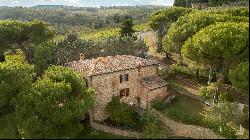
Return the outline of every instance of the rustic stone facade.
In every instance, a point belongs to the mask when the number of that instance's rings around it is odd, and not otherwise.
[[[191,3],[191,7],[195,9],[204,9],[208,8],[208,3]]]
[[[144,108],[149,107],[152,100],[158,97],[163,99],[167,94],[166,89],[166,85],[164,81],[156,75],[157,71],[158,62],[151,60],[144,59],[132,56],[123,55],[123,56],[118,55],[113,57],[109,56],[105,58],[101,57],[94,59],[81,60],[78,62],[75,61],[67,64],[69,66],[80,72],[83,77],[87,80],[88,86],[94,88],[95,92],[95,101],[93,109],[91,110],[94,121],[102,121],[108,118],[107,114],[105,110],[106,105],[110,102],[113,96],[120,96],[120,100],[128,104],[135,104]],[[121,96],[121,91],[124,89],[129,89],[125,96]],[[127,74],[126,80],[120,78]],[[151,81],[147,82],[147,77],[149,77]],[[144,84],[149,83],[151,84]]]

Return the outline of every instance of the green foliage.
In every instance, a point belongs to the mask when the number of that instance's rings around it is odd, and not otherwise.
[[[143,130],[141,138],[144,139],[165,139],[167,138],[166,131],[165,133],[164,129],[162,129],[155,123],[151,123],[153,122],[149,123],[143,127]]]
[[[49,66],[51,63],[52,65],[52,54],[53,50],[55,47],[53,44],[49,43],[42,43],[35,47],[34,54],[34,60],[35,68],[37,72],[38,75],[41,75],[45,69],[46,70]]]
[[[238,23],[234,22],[226,22],[224,23],[219,23],[205,27],[197,33],[191,38],[186,41],[181,51],[184,56],[196,62],[204,64],[208,64],[215,67],[225,76],[226,76],[228,72],[228,68],[229,68],[233,65],[238,63],[242,59],[241,54],[248,49],[248,40],[249,36],[248,29],[249,27],[247,23],[243,22]]]
[[[6,47],[13,44],[20,44],[25,42],[34,43],[40,43],[52,38],[54,34],[54,30],[44,22],[36,20],[35,20],[31,22],[13,21],[9,20],[3,20],[1,21],[0,22],[0,36],[1,46]]]
[[[53,53],[55,64],[58,64],[63,65],[68,62],[78,60],[79,58],[79,53],[82,52],[85,54],[85,59],[95,58],[98,57],[103,56],[126,55],[131,55],[135,56],[144,57],[145,53],[148,49],[148,48],[143,40],[139,39],[135,39],[134,37],[128,37],[130,36],[125,37],[115,36],[116,37],[103,38],[99,40],[78,40],[72,43],[67,40],[67,38],[64,40],[58,43],[56,48]]]
[[[223,124],[212,119],[208,116],[204,118],[203,119],[203,124],[202,122],[203,126],[204,126],[209,128],[216,132],[222,136],[226,138],[232,139],[236,139],[237,138],[236,134],[236,130],[233,128]]]
[[[193,78],[199,79],[200,78],[204,78],[208,77],[208,73],[207,70],[201,67],[195,67],[189,66],[191,67],[181,66],[180,64],[176,63],[177,64],[173,64],[169,66],[168,70],[168,74],[171,75],[181,74],[189,76]]]
[[[157,109],[158,110],[163,110],[165,106],[165,104],[162,100],[158,99],[154,99],[156,100],[153,100],[151,104],[153,108]]]
[[[236,124],[239,124],[240,120],[241,122],[242,113],[238,108],[238,107],[237,103],[226,102],[222,102],[217,104],[212,108],[212,110],[209,115],[215,120],[225,125],[230,122],[232,122]]]
[[[162,128],[160,122],[156,116],[149,110],[148,110],[144,112],[143,113],[141,116],[140,120],[143,124],[143,131],[141,135],[141,138],[146,139],[165,139],[167,138],[167,134],[164,128]]]
[[[4,20],[0,21],[0,42],[1,50],[0,52],[10,48],[11,47],[19,48],[20,49],[25,53],[26,57],[30,63],[32,60],[32,51],[33,50],[28,47],[30,44],[39,44],[53,38],[53,37],[55,33],[54,29],[44,22],[36,20],[35,20],[31,22],[13,21],[9,20]]]
[[[117,135],[114,135],[110,133],[105,133],[107,132],[97,130],[90,127],[89,128],[85,128],[79,135],[76,139],[130,139],[130,137],[126,137]]]
[[[131,107],[127,104],[123,102],[120,102],[120,100],[118,96],[113,96],[112,99],[105,108],[105,110],[107,113],[111,121],[118,125],[126,125],[132,127],[136,125],[138,120],[137,121],[137,117],[136,112],[133,111]]]
[[[242,122],[241,122],[243,127],[247,128],[248,130],[249,128],[249,106],[245,105],[243,111]]]
[[[80,39],[85,40],[96,40],[105,39],[109,37],[112,37],[119,36],[119,30],[121,29],[117,28],[100,28],[102,29],[88,31],[80,32]]]
[[[215,85],[213,82],[211,85],[200,87],[199,91],[199,95],[204,98],[208,100],[213,98],[213,97],[215,94]],[[230,102],[234,101],[234,98],[227,92],[222,90],[217,94],[219,94],[218,98],[219,102],[226,102],[230,101]]]
[[[11,62],[4,62],[0,63],[0,108],[5,107],[6,109],[10,107],[10,108],[14,108],[17,101],[17,98],[21,93],[22,92],[26,91],[31,85],[34,77],[34,66],[23,63],[14,62],[10,61]]]
[[[23,51],[19,50],[21,49],[16,49],[14,55],[12,52],[8,53],[5,54],[5,56],[6,62],[13,61],[13,62],[26,63],[25,59],[25,55],[24,55]]]
[[[220,91],[219,96],[218,98],[219,102],[229,102],[227,101],[231,102],[235,100],[234,99],[231,95],[228,94],[230,93],[225,92],[221,92]]]
[[[170,7],[172,8],[167,8],[159,10],[156,11],[151,14],[149,18],[149,26],[155,31],[157,31],[158,40],[157,43],[157,50],[158,52],[162,51],[162,38],[167,32],[171,24],[177,21],[179,17],[180,17],[193,11],[195,10],[190,8],[176,7]]]
[[[242,17],[234,16],[219,14],[213,14],[209,12],[203,11],[199,12],[196,12],[184,15],[185,16],[180,17],[177,21],[172,24],[171,25],[166,35],[164,36],[163,41],[163,46],[165,51],[168,52],[174,52],[179,54],[181,53],[181,49],[187,39],[190,38],[202,29],[209,25],[214,24],[217,22],[231,22],[229,21],[236,22],[247,22],[250,20],[246,17]]]
[[[132,37],[135,32],[135,29],[134,31],[133,26],[134,26],[132,18],[128,18],[124,19],[125,20],[121,23],[120,30],[120,35],[123,36],[128,36]]]
[[[244,0],[208,0],[209,5],[212,6],[222,6],[223,4],[227,4],[238,3],[236,2],[240,3],[238,2],[244,2]]]
[[[170,8],[162,9],[154,12],[149,18],[149,25],[153,30],[158,31],[161,37],[162,36],[166,33],[171,23],[175,22],[179,19],[178,18],[193,11],[193,9],[188,8],[176,7],[172,7]]]
[[[175,0],[173,6],[184,7],[191,7],[191,3],[208,3],[209,0]]]
[[[7,114],[1,115],[0,120],[0,139],[17,139],[19,138],[18,131],[16,128],[15,118],[15,114],[14,113],[11,113]]]
[[[24,138],[75,138],[83,129],[82,123],[80,125],[80,120],[83,114],[89,110],[93,103],[93,90],[91,89],[87,90],[83,85],[85,85],[79,74],[74,72],[72,69],[68,68],[52,66],[47,69],[41,79],[32,84],[29,91],[23,94],[18,102],[17,109],[17,122],[18,128],[20,135]]]
[[[54,26],[59,34],[65,34],[69,32],[67,31],[78,32],[85,31],[93,29],[97,29],[109,27],[118,27],[123,18],[129,15],[133,18],[135,24],[146,23],[149,15],[156,9],[160,9],[164,7],[160,6],[138,6],[130,7],[132,6],[115,7],[117,6],[95,8],[85,7],[72,7],[48,8],[43,8],[39,6],[38,7],[22,8],[24,7],[2,8],[0,10],[0,15],[1,19],[8,19],[26,21],[31,21],[35,19],[41,20],[51,24],[53,26]]]
[[[203,86],[205,87],[200,87],[199,91],[199,95],[204,98],[207,99],[212,99],[213,98],[214,90],[211,86]]]
[[[247,60],[246,62],[238,64],[237,66],[230,70],[229,75],[230,81],[231,81],[233,86],[234,86],[242,93],[246,95],[249,95],[249,63]]]

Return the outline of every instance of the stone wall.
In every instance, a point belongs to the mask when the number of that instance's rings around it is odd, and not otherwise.
[[[167,127],[170,127],[172,130],[174,134],[174,135],[179,136],[188,137],[196,139],[225,139],[225,138],[217,134],[211,130],[207,128],[202,127],[193,125],[189,125],[176,122],[170,119],[165,116],[164,116],[159,112],[154,109],[152,109],[152,112],[156,115],[157,115],[162,124],[163,124]]]
[[[96,122],[92,122],[91,121],[90,126],[93,128],[97,130],[103,131],[107,133],[110,133],[114,135],[125,136],[123,137],[137,138],[137,139],[139,138],[141,134],[140,133],[131,131],[118,129],[114,128],[104,125],[100,124]]]
[[[150,105],[151,101],[157,98],[162,99],[168,95],[167,91],[167,87],[166,86],[164,87],[159,88],[151,90],[150,90],[146,88],[143,88],[144,94],[142,94],[142,98],[141,98],[142,100],[141,107],[145,109],[145,108],[149,107],[150,109]]]
[[[136,103],[137,101],[135,97],[140,96],[141,90],[140,92],[141,86],[139,81],[140,77],[142,77],[156,74],[157,67],[154,65],[155,66],[141,67],[139,73],[138,68],[127,70],[110,73],[99,75],[93,76],[90,78],[86,78],[90,81],[87,82],[92,84],[91,85],[95,90],[95,101],[93,109],[94,116],[93,117],[95,121],[101,121],[105,120],[108,116],[105,110],[106,105],[111,101],[113,95],[114,96],[120,96],[120,90],[127,88],[129,88],[129,96],[127,97],[122,97],[121,100],[122,101],[128,104],[131,102]],[[127,74],[128,74],[128,81],[124,81],[120,84],[120,75]]]
[[[152,75],[156,75],[157,73],[157,66],[155,65],[151,65],[153,66],[141,67],[141,73],[142,71],[141,77],[144,77]]]

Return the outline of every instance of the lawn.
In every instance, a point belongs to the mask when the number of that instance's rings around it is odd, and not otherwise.
[[[167,117],[178,122],[180,122],[186,124],[201,126],[207,128],[209,128],[219,134],[227,138],[238,138],[235,134],[236,131],[235,131],[231,125],[229,126],[223,126],[220,123],[210,119],[207,116],[209,112],[210,108],[210,107],[199,101],[186,96],[180,94],[176,94],[176,97],[171,103],[167,104],[161,104],[163,105],[157,107],[157,109],[161,112]],[[223,131],[220,131],[220,126],[222,126],[222,130]]]
[[[133,139],[131,138],[120,136],[115,135],[101,131],[88,127],[89,128],[84,128],[84,129],[78,137],[78,139]]]
[[[173,119],[173,120],[182,122],[188,124],[192,124],[201,125],[201,122],[202,120],[205,116],[209,108],[209,107],[200,101],[192,99],[192,98],[183,95],[177,94],[176,93],[176,98],[169,104],[164,105],[164,107],[162,107],[161,111],[164,115]]]

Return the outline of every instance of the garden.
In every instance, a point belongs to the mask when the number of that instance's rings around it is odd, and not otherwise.
[[[180,94],[176,94],[176,98],[169,103],[166,104],[161,101],[157,100],[154,101],[153,106],[156,109],[166,116],[167,118],[171,118],[172,120],[186,124],[193,125],[201,126],[210,129],[226,138],[237,138],[236,131],[237,126],[236,126],[231,123],[228,125],[222,121],[215,119],[215,113],[214,115],[215,109],[207,105],[202,102]],[[245,134],[241,137],[249,137]],[[230,106],[230,104],[225,104],[225,106]],[[227,107],[224,107],[225,110],[227,110]],[[226,116],[224,119],[228,119]],[[235,114],[231,114],[232,116]]]

